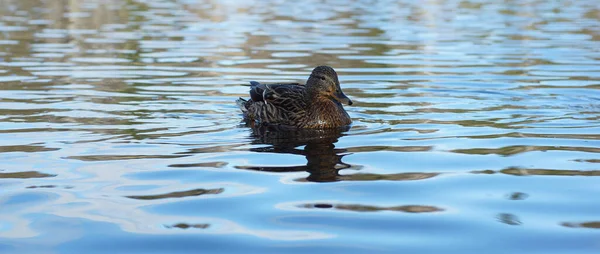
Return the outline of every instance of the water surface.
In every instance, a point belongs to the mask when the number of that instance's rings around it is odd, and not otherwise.
[[[594,1],[295,1],[236,1],[0,0],[0,213],[0,253],[303,253],[597,253],[600,249],[600,42],[600,10]],[[245,126],[234,99],[248,96],[248,82],[304,82],[313,67],[325,64],[336,68],[344,91],[355,103],[346,108],[354,122],[350,130],[301,133],[270,132]]]

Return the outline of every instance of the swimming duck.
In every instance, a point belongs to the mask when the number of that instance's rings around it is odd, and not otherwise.
[[[305,85],[297,83],[262,84],[251,80],[250,100],[238,99],[237,103],[243,113],[245,120],[254,121],[267,125],[274,125],[295,128],[335,128],[347,126],[352,122],[350,117],[344,109],[342,103],[352,106],[352,101],[342,92],[337,74],[330,66],[318,66],[312,72]]]

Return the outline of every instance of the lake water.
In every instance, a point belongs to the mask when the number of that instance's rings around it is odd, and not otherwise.
[[[600,9],[597,1],[384,1],[353,1],[69,0],[0,0],[0,253],[544,253],[598,253],[600,249]],[[345,107],[355,123],[344,132],[279,133],[245,127],[234,100],[248,96],[248,82],[304,82],[316,65],[329,65],[337,69],[344,91],[355,103]]]

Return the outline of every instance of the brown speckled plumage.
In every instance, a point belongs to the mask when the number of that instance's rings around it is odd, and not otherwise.
[[[251,81],[250,100],[240,99],[236,101],[244,114],[244,118],[249,121],[256,121],[262,124],[286,126],[294,128],[333,128],[347,126],[352,122],[341,103],[351,105],[352,101],[347,98],[341,90],[336,72],[330,66],[319,66],[313,70],[305,86],[297,83],[275,84],[263,84]]]

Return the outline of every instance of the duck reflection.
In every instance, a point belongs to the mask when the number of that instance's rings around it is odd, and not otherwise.
[[[342,159],[347,151],[344,149],[336,149],[334,145],[348,128],[296,130],[284,129],[272,126],[265,126],[256,124],[248,126],[252,129],[253,144],[268,144],[268,147],[254,148],[250,151],[260,152],[283,153],[302,155],[306,157],[307,161],[307,165],[295,166],[238,166],[237,168],[257,171],[280,172],[298,172],[305,171],[310,174],[305,180],[315,182],[331,182],[339,180],[339,171],[345,169],[351,168],[352,166],[343,162]],[[304,149],[299,148],[304,145]]]

